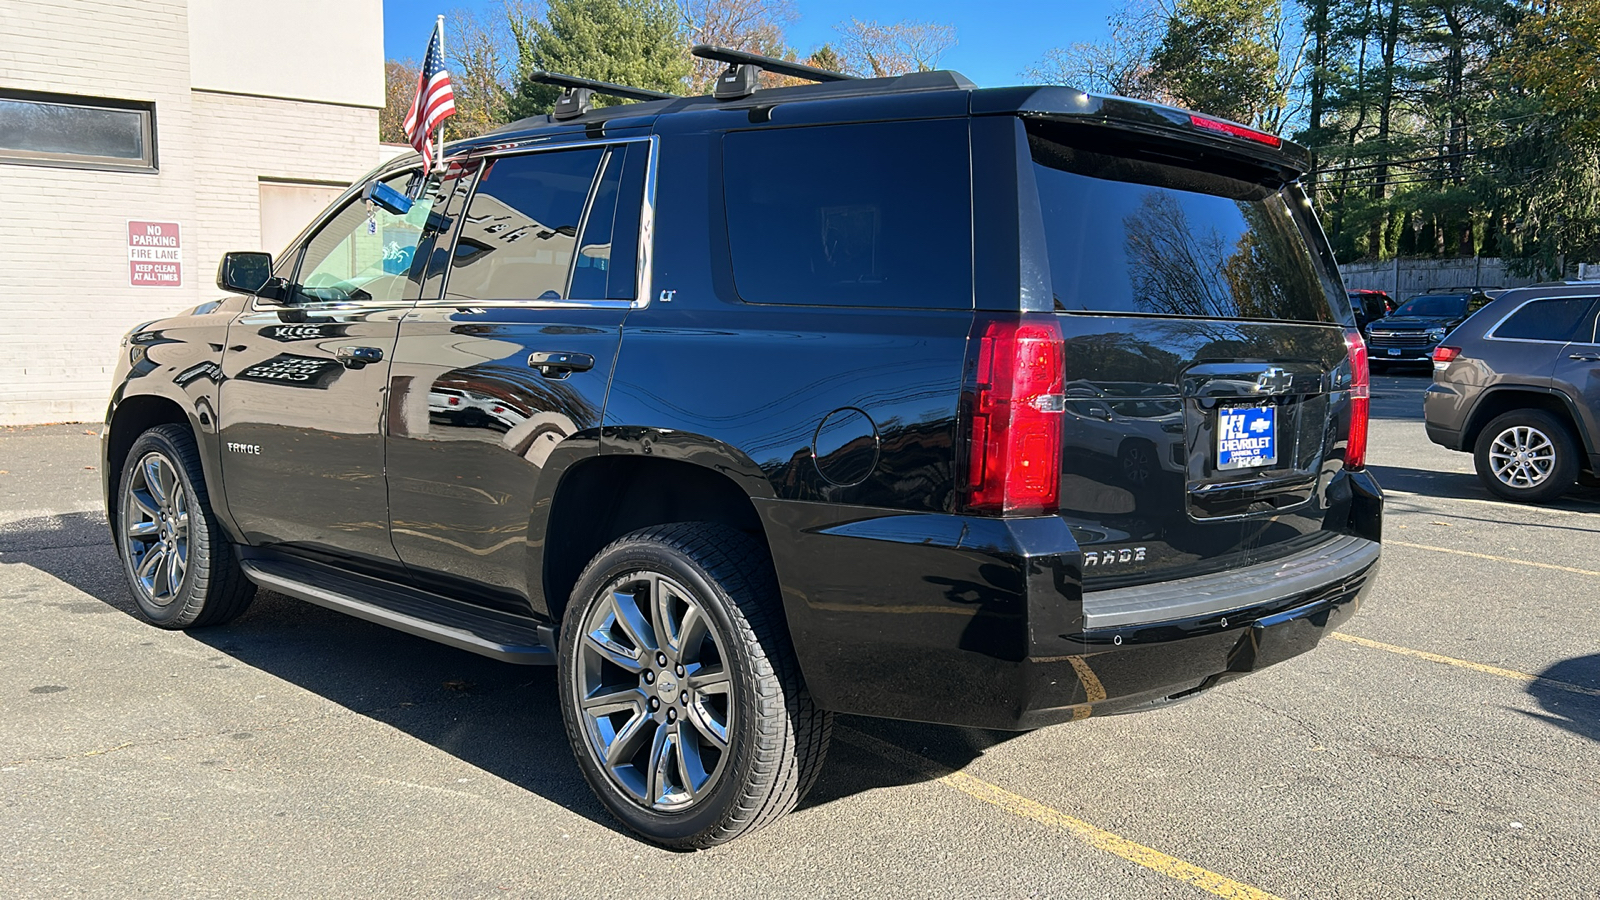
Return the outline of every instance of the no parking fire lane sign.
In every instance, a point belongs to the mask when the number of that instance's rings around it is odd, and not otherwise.
[[[158,286],[177,287],[182,285],[180,228],[178,223],[128,220],[128,250],[130,286]]]

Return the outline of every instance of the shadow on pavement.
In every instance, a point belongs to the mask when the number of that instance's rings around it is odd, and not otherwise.
[[[1451,499],[1483,500],[1507,503],[1489,492],[1476,474],[1447,472],[1398,466],[1373,464],[1368,466],[1385,489]],[[1548,509],[1593,513],[1600,512],[1600,488],[1576,484],[1567,494],[1555,501],[1543,504],[1527,504],[1529,510]]]
[[[187,632],[191,638],[239,661],[406,733],[491,774],[618,832],[622,830],[593,796],[573,758],[556,697],[555,669],[502,663],[411,636],[271,592],[259,591],[249,611],[230,625]],[[73,612],[106,612],[108,607],[136,618],[135,609],[100,513],[76,513],[28,519],[0,526],[0,562],[28,564],[99,600]],[[840,716],[840,723],[959,769],[1013,734]],[[865,791],[920,782],[926,777],[835,741],[823,774],[800,808],[812,808]]]
[[[1559,682],[1592,690],[1600,690],[1600,654],[1592,654],[1558,662],[1538,674],[1544,681],[1534,681],[1526,690],[1538,702],[1545,713],[1526,713],[1532,717],[1575,733],[1594,741],[1600,741],[1600,696],[1567,690],[1550,682]]]

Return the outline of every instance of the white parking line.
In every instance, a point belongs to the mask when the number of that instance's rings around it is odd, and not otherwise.
[[[1383,493],[1387,496],[1476,504],[1558,516],[1574,516],[1600,518],[1600,504],[1595,504],[1596,511],[1574,510],[1473,498],[1450,497],[1385,488]],[[1568,501],[1588,504],[1589,501]]]

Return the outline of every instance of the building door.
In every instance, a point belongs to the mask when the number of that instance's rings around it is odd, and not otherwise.
[[[406,216],[393,215],[354,197],[313,231],[303,245],[292,249],[299,262],[279,265],[277,271],[295,273],[271,291],[273,299],[258,298],[230,325],[219,408],[229,511],[250,542],[350,561],[395,562],[396,556],[388,532],[382,432],[388,371],[400,320],[417,296],[416,249],[424,235],[432,199],[418,200]],[[389,186],[405,191],[411,172],[386,177]]]
[[[297,182],[276,181],[264,179],[259,182],[260,236],[259,248],[276,254],[284,250],[309,224],[338,199],[345,190],[345,186]]]
[[[636,291],[636,259],[648,141],[525,153],[487,161],[456,232],[455,244],[440,275],[442,294],[418,304],[402,323],[391,380],[388,456],[392,530],[395,547],[413,577],[436,588],[522,613],[528,612],[529,582],[528,542],[535,490],[554,454],[594,454],[622,324]]]

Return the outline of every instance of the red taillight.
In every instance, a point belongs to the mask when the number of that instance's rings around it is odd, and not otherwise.
[[[1277,136],[1224,121],[1190,114],[1190,124],[1201,128],[1263,144],[1276,149],[1281,147],[1282,139]]]
[[[1368,351],[1359,331],[1353,329],[1346,331],[1347,354],[1352,373],[1350,387],[1351,419],[1344,461],[1345,469],[1358,469],[1364,466],[1368,435],[1370,396],[1370,383]]]
[[[1453,361],[1459,357],[1461,353],[1461,348],[1445,346],[1437,346],[1432,353],[1432,358],[1435,364],[1447,364]]]
[[[970,434],[967,508],[974,510],[1001,513],[1053,513],[1058,509],[1061,472],[1061,434],[1064,405],[1064,356],[1061,329],[1052,316],[988,321],[981,338]]]

